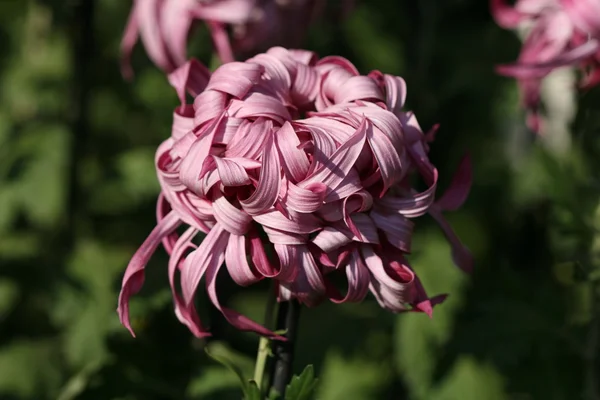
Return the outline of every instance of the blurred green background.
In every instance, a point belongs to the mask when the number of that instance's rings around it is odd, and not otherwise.
[[[600,226],[598,165],[600,117],[597,91],[578,95],[569,88],[573,77],[561,71],[545,91],[552,131],[537,142],[525,128],[514,81],[494,75],[493,65],[516,59],[520,38],[494,25],[485,0],[409,1],[371,0],[360,3],[344,23],[332,25],[325,20],[312,27],[307,47],[323,56],[337,53],[350,59],[364,74],[374,68],[406,78],[409,104],[424,128],[441,123],[430,157],[440,169],[443,191],[462,155],[469,150],[474,160],[474,187],[464,209],[447,215],[476,258],[475,272],[469,277],[452,266],[447,242],[429,217],[418,219],[412,261],[430,294],[450,293],[448,301],[435,309],[433,321],[422,314],[393,315],[380,309],[372,299],[355,305],[326,305],[302,311],[295,372],[312,362],[320,379],[319,400],[405,399],[424,400],[550,400],[599,398],[600,287]],[[133,57],[135,80],[126,83],[119,74],[118,47],[131,2],[120,0],[3,0],[0,7],[0,400],[69,400],[240,399],[236,375],[208,358],[203,350],[207,343],[196,339],[174,318],[166,271],[167,256],[161,249],[148,266],[146,287],[132,302],[136,340],[120,325],[115,311],[120,280],[127,262],[155,224],[155,201],[159,189],[152,160],[157,145],[170,134],[171,116],[177,101],[163,74],[152,65],[139,45]],[[214,336],[208,343],[230,353],[250,375],[258,341],[255,335],[235,332],[214,309],[206,308]],[[267,285],[241,288],[223,278],[222,301],[261,321]],[[189,52],[209,64],[211,57],[206,30],[197,31]]]

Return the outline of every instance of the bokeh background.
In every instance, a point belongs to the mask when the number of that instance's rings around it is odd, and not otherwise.
[[[433,320],[422,314],[395,315],[382,311],[372,299],[355,305],[326,305],[302,311],[295,372],[312,362],[320,379],[319,400],[405,399],[424,400],[545,400],[598,399],[600,340],[600,235],[598,162],[600,120],[598,92],[576,94],[571,87],[574,75],[561,70],[547,83],[544,93],[549,113],[547,136],[537,140],[524,127],[515,82],[495,75],[493,65],[515,59],[520,45],[519,36],[494,25],[485,0],[407,1],[371,0],[360,2],[346,21],[329,25],[327,18],[312,28],[306,47],[322,55],[337,54],[350,58],[363,73],[375,69],[403,76],[408,83],[408,107],[416,112],[423,127],[442,124],[430,156],[441,172],[441,190],[446,187],[461,156],[469,150],[474,162],[474,186],[463,210],[447,215],[476,258],[475,272],[469,277],[453,267],[448,246],[436,225],[427,216],[418,219],[412,262],[430,294],[450,293],[448,301],[435,309]],[[0,8],[0,400],[69,400],[240,399],[236,375],[208,358],[202,348],[208,345],[228,354],[251,376],[258,337],[234,331],[213,308],[203,308],[215,335],[208,342],[195,339],[174,317],[166,270],[167,255],[161,249],[147,268],[147,285],[133,301],[132,311],[138,338],[134,340],[119,323],[115,309],[120,280],[129,258],[154,226],[154,207],[158,189],[153,163],[154,149],[170,133],[171,117],[177,99],[162,73],[151,64],[139,45],[133,57],[135,80],[126,83],[119,73],[118,46],[131,2],[120,0],[2,0]],[[222,300],[261,321],[267,285],[241,289],[222,276]],[[201,27],[195,35],[189,52],[209,65],[212,61],[208,35]]]

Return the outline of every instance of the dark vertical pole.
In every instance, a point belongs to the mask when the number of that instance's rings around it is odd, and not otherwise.
[[[72,51],[72,65],[71,100],[69,106],[69,119],[71,127],[71,142],[69,168],[69,177],[67,205],[67,226],[69,239],[69,245],[72,245],[76,230],[76,221],[80,211],[82,200],[82,194],[79,185],[79,178],[80,166],[87,138],[89,134],[89,101],[92,79],[93,56],[95,45],[93,25],[95,0],[77,0],[73,8],[70,27]]]
[[[277,329],[287,329],[286,335],[287,341],[273,341],[273,352],[274,356],[272,372],[270,375],[272,382],[271,387],[279,393],[283,395],[286,387],[291,379],[292,373],[294,351],[301,306],[296,300],[289,301],[280,303],[277,318]]]

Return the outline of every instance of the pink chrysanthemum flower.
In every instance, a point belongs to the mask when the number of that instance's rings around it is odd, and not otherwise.
[[[188,35],[196,21],[204,21],[209,29],[217,52],[222,62],[230,62],[234,60],[234,52],[253,53],[266,49],[273,45],[299,46],[306,32],[306,29],[318,11],[323,9],[325,0],[135,0],[121,44],[123,74],[128,77],[132,75],[129,59],[133,48],[140,36],[149,56],[157,66],[167,72],[171,72],[188,61],[186,51]],[[343,0],[342,8],[347,11],[351,6],[351,0]],[[231,35],[226,31],[231,28]]]
[[[413,113],[402,111],[407,90],[402,78],[374,71],[363,77],[348,60],[337,56],[319,59],[312,52],[275,47],[246,61],[224,64],[212,74],[195,60],[188,63],[168,77],[183,103],[174,113],[172,136],[160,145],[155,158],[162,194],[158,201],[157,226],[131,260],[124,277],[118,308],[121,320],[129,330],[128,298],[142,287],[145,265],[161,241],[170,255],[169,274],[177,317],[197,336],[209,335],[194,310],[194,296],[203,277],[211,301],[234,327],[270,336],[275,335],[259,324],[220,304],[216,287],[216,276],[225,268],[236,283],[244,287],[265,278],[276,280],[280,301],[294,299],[311,306],[327,298],[336,303],[363,300],[370,290],[381,306],[394,312],[419,311],[431,314],[433,304],[443,301],[444,295],[429,299],[405,257],[410,251],[414,218],[428,213],[437,220],[451,244],[455,264],[470,271],[473,260],[442,215],[442,211],[458,209],[467,196],[471,181],[469,160],[465,157],[448,192],[434,202],[438,173],[427,157],[428,145],[434,134],[424,135]],[[335,270],[347,275],[347,291],[342,295],[329,278]],[[410,185],[417,174],[428,187],[420,193]],[[185,105],[186,90],[195,97],[193,105]],[[195,236],[206,234],[199,247],[192,242]],[[174,232],[181,226],[188,226],[182,234]],[[179,273],[181,295],[175,280]]]
[[[506,4],[506,0],[491,0],[492,13],[500,26],[507,28],[516,28],[524,25],[530,27],[518,60],[515,64],[499,66],[497,70],[501,74],[514,77],[518,79],[524,105],[528,111],[528,125],[535,131],[539,131],[540,127],[539,113],[541,80],[556,68],[567,66],[580,66],[584,72],[583,87],[592,87],[600,82],[600,0],[518,0],[513,7]]]

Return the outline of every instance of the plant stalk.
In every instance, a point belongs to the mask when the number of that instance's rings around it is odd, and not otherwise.
[[[287,302],[280,303],[277,319],[277,329],[286,331],[285,336],[287,341],[277,341],[273,342],[273,353],[274,357],[271,377],[272,381],[270,387],[281,395],[283,395],[292,375],[293,359],[301,306],[295,299]]]
[[[254,380],[259,388],[259,389],[263,387],[264,376],[270,350],[270,340],[265,337],[261,337],[259,343],[254,373]],[[265,312],[264,327],[271,328],[273,324],[274,312],[276,304],[276,289],[273,284],[267,298],[267,302]]]

